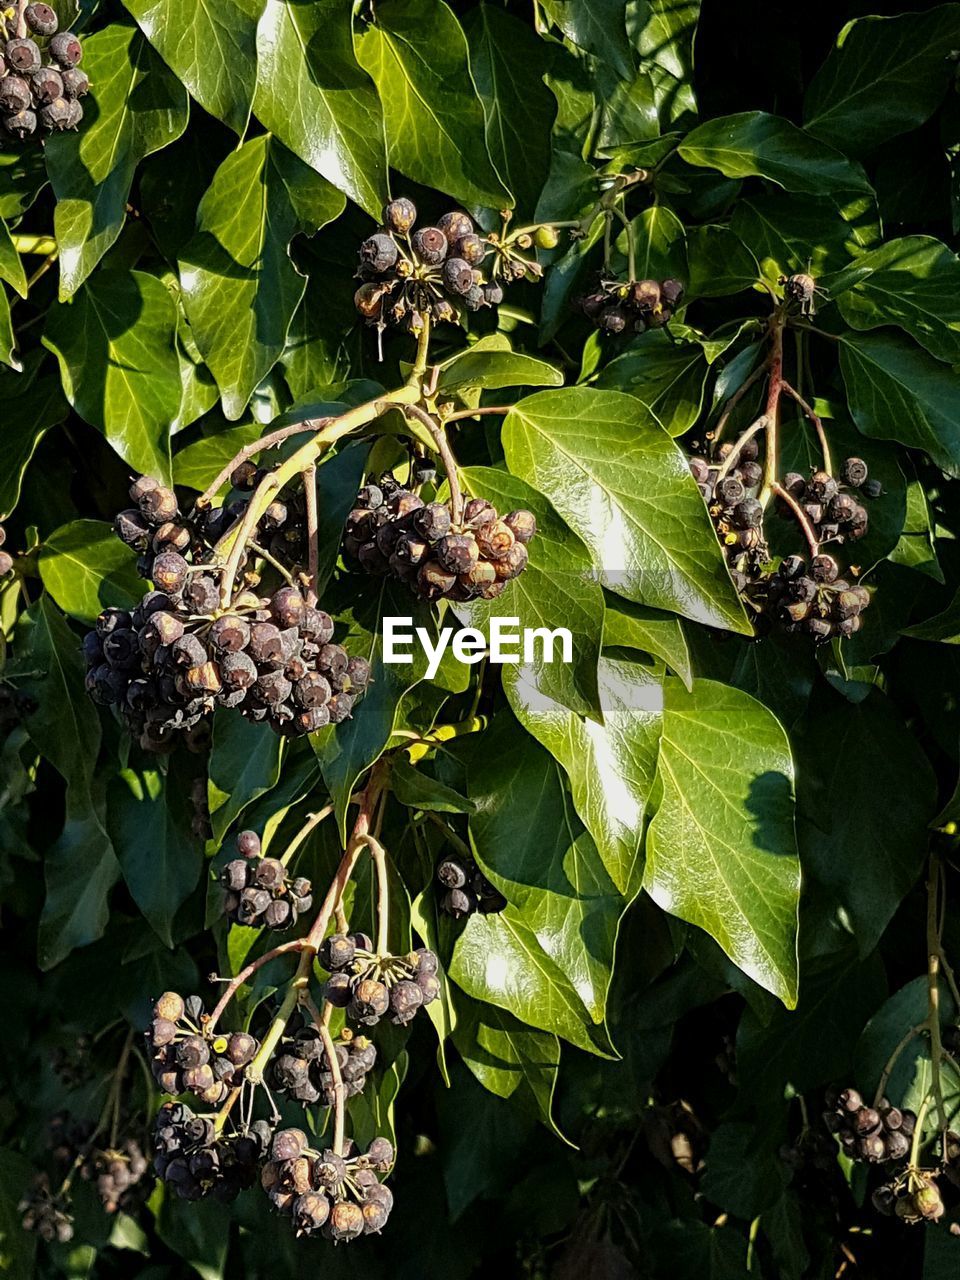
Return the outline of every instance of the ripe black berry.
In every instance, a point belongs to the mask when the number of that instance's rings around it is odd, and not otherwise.
[[[29,74],[39,70],[42,64],[40,49],[32,39],[26,38],[16,38],[7,41],[4,51],[5,60],[9,67],[21,74]]]
[[[56,12],[48,3],[35,3],[27,6],[24,15],[28,27],[33,33],[43,36],[50,36],[56,33],[58,26],[58,20]]]
[[[49,54],[60,65],[67,68],[76,66],[82,60],[82,46],[76,36],[70,32],[64,32],[54,35],[49,44]],[[7,47],[9,56],[9,43]]]
[[[378,273],[388,272],[396,264],[399,254],[398,246],[391,236],[383,233],[376,233],[361,243],[359,251],[361,265],[371,271]]]
[[[404,197],[390,201],[383,209],[383,222],[391,230],[399,234],[407,234],[415,223],[417,215],[417,211],[412,201]]]
[[[428,226],[418,230],[412,237],[412,247],[420,261],[429,266],[437,266],[443,261],[447,254],[448,242],[444,232],[437,227]]]

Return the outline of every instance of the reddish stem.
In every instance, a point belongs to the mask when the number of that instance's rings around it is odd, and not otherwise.
[[[297,938],[282,944],[264,953],[241,970],[228,984],[205,1024],[205,1031],[212,1033],[221,1015],[239,987],[264,965],[281,955],[303,950],[305,946],[305,939]]]
[[[806,515],[793,496],[775,480],[771,486],[770,492],[785,502],[791,509],[801,527],[808,544],[811,556],[816,556],[819,552],[819,545],[815,532]]]
[[[795,400],[814,427],[820,443],[824,469],[827,473],[832,474],[832,459],[825,431],[821,419],[800,393],[787,382],[782,381],[782,391],[790,396]]]

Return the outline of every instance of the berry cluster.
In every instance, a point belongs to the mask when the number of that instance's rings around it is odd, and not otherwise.
[[[154,1078],[163,1092],[176,1095],[189,1091],[207,1105],[216,1106],[223,1102],[232,1087],[241,1084],[246,1068],[260,1048],[259,1040],[243,1031],[211,1038],[204,1032],[205,1015],[200,997],[192,996],[185,1000],[176,993],[167,992],[155,1003],[151,1025],[145,1034]]]
[[[383,475],[376,484],[369,483],[358,493],[357,504],[346,519],[344,553],[370,574],[390,574],[408,584],[419,597],[432,602],[444,597],[457,601],[497,598],[510,580],[521,574],[528,560],[527,544],[536,532],[536,519],[529,511],[516,510],[501,518],[492,504],[481,498],[466,501],[459,523],[454,521],[451,503],[424,502],[417,494],[401,487],[391,475]]]
[[[230,529],[242,513],[234,509],[201,512],[196,522],[182,518],[174,492],[147,476],[133,483],[130,494],[137,507],[119,513],[114,528],[122,540],[140,553],[139,570],[155,584],[132,612],[114,608],[105,609],[84,641],[87,691],[102,705],[117,705],[144,749],[158,751],[173,748],[178,731],[193,731],[216,705],[237,708],[248,719],[267,722],[275,731],[296,736],[346,720],[369,678],[369,665],[332,642],[334,627],[329,615],[308,605],[297,588],[285,585],[267,597],[242,589],[226,611],[220,608],[218,566],[214,540]]]
[[[84,1178],[95,1181],[102,1206],[108,1214],[121,1210],[128,1210],[137,1204],[144,1189],[142,1181],[148,1169],[148,1162],[138,1142],[132,1138],[126,1140],[120,1147],[94,1151],[81,1167],[81,1173]]]
[[[716,465],[699,455],[690,458],[690,469],[704,497],[726,555],[731,578],[741,595],[763,619],[765,626],[777,625],[786,632],[805,632],[818,643],[855,634],[862,626],[861,615],[871,602],[868,590],[844,577],[834,556],[820,552],[807,561],[798,555],[788,555],[774,572],[764,534],[764,507],[758,495],[763,479],[756,436],[720,448]],[[844,461],[839,480],[823,471],[814,471],[807,480],[797,472],[785,475],[782,487],[799,508],[817,545],[855,541],[866,533],[868,521],[866,509],[842,487],[859,487],[863,493],[878,494],[868,477],[866,463],[854,456]]]
[[[393,1204],[392,1192],[379,1180],[378,1173],[388,1173],[394,1161],[393,1147],[385,1137],[375,1137],[362,1155],[340,1154],[331,1149],[317,1151],[310,1148],[306,1134],[300,1129],[286,1129],[275,1134],[271,1148],[271,1158],[262,1168],[261,1184],[275,1208],[281,1213],[291,1217],[297,1236],[320,1232],[333,1242],[348,1242],[364,1234],[379,1233],[386,1224]]]
[[[11,571],[13,567],[13,559],[9,552],[0,549],[0,578],[6,577]],[[6,540],[6,532],[2,525],[0,525],[0,548],[3,548]]]
[[[371,940],[363,933],[329,935],[324,941],[318,954],[319,963],[331,974],[324,987],[324,998],[335,1007],[345,1009],[348,1020],[366,1026],[373,1026],[388,1014],[395,1025],[404,1025],[410,1022],[419,1008],[432,1002],[439,995],[438,958],[432,951],[422,947],[403,957],[375,954]]]
[[[159,1177],[179,1198],[195,1202],[209,1195],[220,1202],[231,1202],[243,1190],[255,1184],[260,1161],[267,1152],[273,1132],[267,1121],[257,1121],[240,1132],[218,1135],[213,1117],[196,1114],[182,1102],[171,1101],[164,1104],[157,1115],[154,1133],[154,1166]]]
[[[822,1116],[828,1130],[836,1135],[844,1152],[853,1160],[874,1164],[904,1159],[909,1152],[910,1140],[916,1125],[916,1116],[911,1110],[902,1110],[891,1105],[887,1099],[881,1099],[876,1108],[865,1104],[859,1092],[853,1088],[829,1090],[826,1100],[827,1107]]]
[[[79,99],[89,91],[89,78],[79,67],[83,52],[80,40],[71,32],[58,32],[58,18],[54,9],[47,3],[31,3],[24,10],[24,29],[18,31],[15,10],[11,7],[0,18],[0,117],[5,135],[22,143],[41,131],[51,133],[77,128],[83,117],[83,109]]]
[[[251,926],[261,924],[273,929],[281,930],[293,927],[299,916],[312,907],[312,883],[304,877],[289,878],[285,864],[280,859],[262,857],[260,837],[247,829],[236,836],[236,849],[240,856],[228,862],[220,872],[220,882],[224,889],[224,912],[232,923]]]
[[[680,281],[670,278],[659,282],[651,279],[635,281],[599,280],[591,291],[579,299],[579,308],[598,330],[606,334],[640,333],[652,328],[661,328],[668,324],[683,297],[684,289]]]
[[[507,900],[485,877],[474,860],[465,856],[450,856],[443,857],[436,867],[436,878],[445,891],[441,897],[440,909],[456,920],[478,911],[485,914],[501,912],[507,904]]]
[[[23,1229],[29,1232],[34,1232],[47,1242],[68,1243],[75,1232],[69,1197],[52,1192],[48,1176],[42,1172],[36,1176],[33,1185],[20,1201],[17,1207]]]
[[[434,226],[424,226],[414,231],[418,211],[408,198],[399,198],[388,203],[383,210],[382,227],[360,244],[358,276],[363,282],[355,293],[355,307],[364,319],[382,331],[386,326],[399,327],[418,335],[428,316],[435,321],[456,321],[459,307],[473,312],[486,305],[498,305],[503,299],[503,284],[523,278],[528,272],[539,274],[538,264],[524,259],[500,242],[479,235],[471,218],[459,209],[445,213]],[[487,255],[493,255],[493,268],[485,274],[483,268]]]
[[[335,1100],[335,1081],[325,1053],[323,1041],[315,1026],[307,1025],[298,1030],[283,1046],[283,1050],[272,1063],[272,1081],[278,1091],[290,1094],[304,1105],[320,1103],[325,1107],[333,1107]],[[361,1094],[377,1057],[376,1046],[366,1036],[354,1034],[349,1028],[344,1028],[333,1045],[346,1098]]]
[[[945,1206],[934,1175],[928,1171],[917,1170],[876,1188],[872,1195],[872,1202],[875,1209],[883,1214],[896,1217],[907,1224],[915,1225],[925,1221],[937,1223],[945,1214]]]

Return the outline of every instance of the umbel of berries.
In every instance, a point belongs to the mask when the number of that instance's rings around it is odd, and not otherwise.
[[[324,941],[318,954],[318,962],[331,973],[324,987],[324,997],[332,1006],[345,1009],[348,1021],[363,1026],[373,1026],[386,1016],[396,1025],[405,1025],[411,1021],[419,1009],[432,1002],[440,993],[437,956],[430,949],[420,948],[404,956],[379,955],[374,952],[372,941],[362,933],[329,935]]]
[[[337,1243],[346,1243],[366,1234],[379,1233],[386,1224],[393,1205],[393,1195],[377,1176],[389,1172],[394,1162],[393,1147],[387,1138],[375,1137],[364,1152],[355,1155],[352,1144],[346,1144],[342,1151],[312,1148],[304,1130],[294,1129],[281,1130],[274,1135],[270,1150],[270,1159],[261,1170],[261,1184],[275,1209],[291,1219],[296,1235],[320,1234]]]
[[[236,838],[237,856],[226,863],[220,872],[220,882],[224,889],[224,913],[232,923],[251,926],[263,925],[269,928],[283,930],[293,927],[299,916],[312,907],[312,883],[305,877],[290,877],[282,860],[262,856],[259,836],[254,831],[241,831]]]
[[[668,324],[683,298],[683,285],[677,280],[671,278],[661,281],[646,279],[637,281],[599,280],[593,289],[579,300],[580,310],[601,332],[606,334],[639,333]]]
[[[418,335],[428,318],[437,321],[456,321],[460,308],[471,312],[503,301],[503,284],[538,270],[537,264],[524,262],[480,234],[468,214],[458,210],[445,213],[433,224],[414,229],[418,213],[410,199],[400,198],[385,205],[380,228],[360,244],[358,277],[363,282],[355,293],[355,306],[362,317],[380,330],[393,325]]]
[[[146,475],[131,485],[133,506],[117,515],[114,528],[121,540],[139,553],[138,570],[155,585],[132,611],[106,608],[84,641],[87,690],[97,703],[115,705],[146,751],[171,750],[178,733],[195,731],[217,705],[238,710],[248,720],[264,722],[282,735],[303,735],[347,719],[369,680],[369,666],[364,658],[352,658],[333,640],[334,626],[329,614],[308,604],[298,588],[284,584],[266,596],[251,590],[256,574],[247,588],[240,588],[226,610],[220,608],[221,569],[215,543],[241,519],[245,504],[201,512],[193,519],[181,514],[175,492]],[[260,522],[266,536],[281,514],[269,508]]]
[[[83,52],[80,40],[71,32],[59,32],[57,13],[48,3],[32,3],[23,10],[23,25],[18,29],[16,9],[13,5],[0,16],[0,131],[7,141],[24,142],[47,133],[76,129],[84,116],[80,100],[89,90],[89,79],[79,68]]]
[[[208,1196],[223,1203],[234,1200],[241,1191],[255,1185],[259,1164],[268,1151],[273,1130],[268,1122],[262,1120],[229,1133],[217,1133],[213,1116],[199,1115],[181,1101],[170,1101],[162,1106],[156,1118],[154,1133],[154,1166],[157,1174],[172,1193],[188,1201],[197,1201]]]
[[[492,600],[502,593],[507,583],[524,571],[528,558],[527,545],[536,533],[536,518],[526,510],[513,511],[501,518],[492,504],[481,498],[465,502],[459,522],[455,518],[452,502],[424,502],[419,495],[400,486],[389,473],[359,491],[356,507],[348,515],[345,527],[344,553],[367,573],[391,575],[406,583],[421,598],[433,602],[443,597],[462,602],[478,599]]]
[[[272,1086],[279,1092],[291,1095],[305,1105],[319,1104],[328,1108],[334,1106],[336,1094],[334,1077],[326,1055],[322,1038],[314,1025],[305,1025],[284,1041],[281,1050],[270,1066]],[[354,1032],[346,1026],[334,1042],[334,1049],[346,1098],[361,1094],[377,1059],[376,1045],[366,1036]]]
[[[502,912],[508,901],[485,877],[474,860],[463,855],[448,855],[441,859],[436,868],[436,878],[442,890],[440,910],[458,920],[477,911],[486,914]]]
[[[231,1089],[243,1082],[246,1067],[253,1061],[260,1047],[259,1040],[243,1031],[211,1037],[206,1032],[203,1005],[199,997],[191,996],[185,1000],[175,992],[166,992],[155,1003],[151,1024],[144,1035],[153,1075],[161,1091],[174,1095],[190,1092],[207,1106],[218,1106],[225,1100]]]
[[[916,1125],[916,1115],[911,1110],[902,1110],[894,1106],[885,1098],[881,1098],[875,1107],[867,1104],[856,1089],[848,1088],[828,1090],[823,1118],[828,1131],[835,1134],[843,1150],[851,1159],[868,1163],[882,1163],[902,1160],[908,1155],[912,1136]]]

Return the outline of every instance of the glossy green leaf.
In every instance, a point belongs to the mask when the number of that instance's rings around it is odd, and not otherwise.
[[[625,0],[543,0],[542,7],[546,15],[574,44],[612,66],[623,79],[632,79],[634,72],[634,61],[626,31],[625,12]]]
[[[693,81],[694,43],[700,11],[700,0],[627,0],[627,28],[631,43],[639,54],[641,67],[651,79],[658,113],[664,130],[679,119],[696,112],[697,107]]]
[[[729,579],[708,515],[681,452],[639,400],[618,393],[581,387],[537,393],[512,408],[504,424],[503,441],[510,470],[538,488],[586,543],[602,571],[604,584],[627,598],[678,613],[713,626],[749,633],[750,629]]]
[[[537,519],[538,533],[528,545],[529,560],[525,571],[493,602],[479,601],[455,607],[456,614],[470,625],[485,631],[491,618],[518,619],[520,631],[544,628],[548,633],[564,626],[572,636],[570,661],[562,661],[559,644],[549,660],[544,649],[538,645],[533,662],[502,667],[504,687],[510,692],[521,679],[547,698],[577,713],[599,715],[597,668],[603,631],[604,602],[589,555],[580,538],[567,527],[544,497],[524,482],[507,473],[490,468],[465,468],[462,478],[470,493],[489,499],[503,513],[518,509],[530,509]]]
[[[883,439],[895,439],[906,445],[926,451],[941,468],[954,475],[960,474],[960,390],[954,372],[908,341],[888,332],[864,334],[844,334],[840,346],[840,365],[848,395],[850,411],[861,433]]]
[[[502,388],[520,386],[562,386],[564,374],[553,365],[523,353],[515,352],[504,346],[501,338],[493,337],[482,338],[443,365],[438,382],[438,393],[454,394],[468,388]]]
[[[267,134],[243,144],[221,165],[198,210],[197,234],[182,254],[180,273],[184,304],[195,342],[220,387],[227,418],[239,418],[255,390],[282,353],[291,321],[307,285],[289,257],[289,242],[298,230],[312,231],[337,217],[345,205],[342,195]]]
[[[815,135],[850,154],[864,154],[893,137],[918,127],[935,111],[954,78],[950,56],[960,43],[960,14],[954,4],[943,4],[923,13],[907,13],[892,17],[867,16],[848,23],[841,29],[834,48],[807,89],[804,105],[805,127]]]
[[[55,304],[48,314],[43,343],[57,355],[66,396],[79,416],[102,431],[113,448],[135,470],[170,479],[169,431],[180,406],[181,386],[176,344],[176,306],[167,288],[155,277],[142,272],[102,270],[78,291],[72,302]]]
[[[826,197],[847,196],[853,193],[870,193],[871,189],[862,167],[826,144],[806,134],[786,119],[758,110],[710,120],[692,130],[678,147],[680,156],[691,165],[717,169],[730,178],[763,177],[790,191]]]
[[[443,0],[394,0],[376,9],[376,19],[359,41],[359,59],[376,83],[383,109],[390,165],[413,180],[438,189],[465,203],[501,207],[512,202],[487,152],[484,111],[471,75],[467,41],[459,22]]]
[[[136,168],[143,158],[175,141],[184,131],[188,116],[187,92],[136,28],[112,24],[84,40],[84,68],[95,87],[96,110],[80,131],[53,135],[44,147],[48,172],[57,200],[53,221],[59,252],[61,298],[73,295],[119,236]]]
[[[826,283],[845,321],[855,329],[865,330],[891,324],[904,329],[933,355],[948,362],[957,362],[960,358],[960,259],[938,240],[924,236],[912,236],[892,241],[858,258],[852,266]]]
[[[23,299],[27,296],[27,281],[23,263],[10,234],[5,222],[0,217],[0,280],[6,280]]]
[[[493,3],[484,3],[466,13],[463,25],[470,49],[470,63],[474,81],[485,111],[487,151],[521,211],[533,211],[546,180],[550,162],[550,131],[556,112],[555,99],[541,79],[548,66],[547,46],[535,37],[528,26]]]
[[[11,220],[17,218],[29,209],[47,182],[47,173],[44,161],[43,149],[35,147],[20,147],[0,152],[0,218]]]
[[[844,927],[854,934],[862,955],[872,950],[900,902],[919,876],[926,857],[926,826],[936,813],[936,791],[932,771],[915,736],[888,699],[877,691],[854,706],[832,693],[821,692],[799,738],[799,837],[804,866],[817,883],[825,888]],[[877,804],[877,796],[897,794],[896,805]]]
[[[686,232],[680,219],[665,205],[653,204],[641,212],[632,222],[635,250],[635,270],[633,278],[661,280],[668,278],[676,278],[686,282],[689,274],[687,256]],[[625,228],[616,239],[616,246],[621,254],[626,254],[627,234]]]
[[[82,622],[92,626],[101,610],[109,605],[131,610],[143,594],[146,585],[136,570],[136,556],[117,537],[110,526],[103,522],[91,520],[78,520],[62,526],[49,535],[42,544],[39,559],[40,574],[46,589],[64,612]]]
[[[369,451],[365,445],[352,445],[325,459],[316,471],[318,522],[318,589],[321,594],[335,569],[342,541],[344,521],[356,502],[356,496],[361,484]]]
[[[213,6],[198,5],[187,15],[176,0],[124,0],[126,7],[161,56],[204,109],[242,136],[247,125],[257,74],[256,47],[257,22],[263,7],[262,0],[220,0]]]
[[[663,673],[619,652],[614,656],[604,654],[599,663],[599,692],[603,723],[577,715],[552,699],[535,683],[526,681],[522,672],[516,682],[507,686],[508,699],[518,719],[562,765],[569,778],[572,797],[578,815],[594,839],[607,872],[621,893],[630,897],[638,890],[639,850],[644,821],[655,778],[663,716]]]
[[[22,367],[17,351],[17,340],[13,328],[10,303],[2,284],[0,284],[0,363],[14,370],[19,372]]]
[[[281,742],[266,726],[250,722],[228,710],[222,710],[214,717],[212,750],[210,755],[208,795],[213,839],[220,842],[231,825],[248,805],[260,795],[276,786],[280,776]]]
[[[170,773],[161,773],[153,768],[124,768],[108,789],[107,825],[128,890],[148,923],[167,946],[174,946],[172,926],[176,913],[198,884],[203,863],[202,843],[192,834],[190,824],[194,811],[190,796],[190,782],[176,760]]]
[[[478,1081],[490,1092],[500,1098],[507,1099],[525,1093],[531,1095],[543,1121],[558,1137],[562,1137],[552,1117],[553,1098],[560,1063],[560,1046],[555,1036],[526,1026],[504,1009],[461,996],[456,1001],[457,1019],[452,1037],[458,1053]]]
[[[416,768],[401,756],[396,756],[390,769],[390,786],[400,803],[408,807],[427,811],[449,813],[469,813],[475,808],[474,803],[421,769]]]
[[[689,650],[681,624],[676,617],[626,600],[607,592],[603,639],[604,646],[643,650],[663,660],[683,681],[687,688],[692,687],[693,672]]]
[[[645,888],[663,909],[708,931],[741,969],[792,1008],[797,998],[797,926],[800,874],[794,825],[794,766],[787,737],[776,717],[748,695],[713,682],[698,680],[690,694],[676,681],[667,681],[659,773],[664,795],[648,832]]]
[[[387,169],[382,110],[372,83],[358,63],[354,49],[350,10],[335,0],[266,0],[257,35],[258,74],[254,110],[260,121],[298,157],[373,216],[378,216],[387,194]]]
[[[942,583],[945,579],[939,562],[934,534],[934,521],[923,485],[917,479],[907,482],[906,495],[906,509],[902,532],[897,544],[888,556],[891,561],[925,574]]]
[[[483,871],[509,900],[504,913],[483,918],[484,929],[473,929],[474,916],[455,946],[450,975],[467,993],[509,1010],[525,1022],[560,1035],[593,1052],[604,1052],[609,1044],[602,1026],[619,919],[627,901],[609,878],[594,842],[570,808],[562,772],[552,757],[532,740],[517,739],[517,723],[504,711],[466,757],[468,794],[477,807],[469,819],[470,837]],[[536,810],[538,821],[532,824],[528,816]]]
[[[766,194],[751,196],[737,201],[732,213],[730,227],[757,258],[765,279],[775,286],[781,275],[809,272],[818,278],[831,271],[839,271],[866,249],[879,241],[879,229],[874,226],[872,218],[856,212],[856,204],[845,216],[836,206],[814,196],[769,190]]]
[[[907,628],[905,634],[917,639],[942,642],[948,644],[960,644],[960,592],[959,590],[945,610],[931,618]]]
[[[706,297],[725,296],[753,287],[760,279],[760,269],[754,254],[730,228],[717,225],[706,225],[689,229],[687,233],[687,252],[689,263],[687,293],[689,297]]]
[[[660,329],[652,329],[636,338],[626,351],[609,362],[600,372],[593,385],[602,389],[621,391],[634,396],[650,410],[672,437],[682,435],[696,422],[702,409],[708,366],[703,348],[698,342],[677,342]]]

